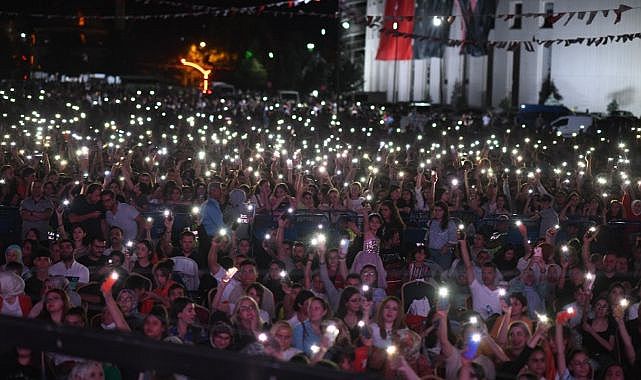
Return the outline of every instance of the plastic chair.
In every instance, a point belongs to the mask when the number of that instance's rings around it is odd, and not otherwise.
[[[210,315],[209,309],[201,305],[196,304],[195,307],[196,316],[198,320],[201,325],[205,326],[209,323],[209,319]]]
[[[188,292],[194,292],[198,291],[199,287],[199,269],[197,263],[192,259],[187,257],[181,256],[177,256],[170,258],[174,263],[173,271],[179,275],[183,282]]]

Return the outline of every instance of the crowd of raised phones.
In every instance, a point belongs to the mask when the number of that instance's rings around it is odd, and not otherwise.
[[[552,130],[515,125],[508,116],[456,112],[445,109],[416,110],[310,97],[297,104],[263,94],[241,93],[231,98],[207,97],[179,88],[142,89],[34,82],[0,84],[0,165],[0,235],[4,252],[0,274],[0,314],[86,329],[119,331],[166,343],[201,346],[203,350],[224,350],[352,373],[370,373],[386,379],[633,379],[641,367],[641,324],[638,317],[641,271],[641,208],[640,125],[563,138]],[[44,372],[51,379],[184,379],[184,373],[158,373],[152,368],[130,368],[57,353],[43,353],[26,342],[17,347],[3,347],[0,374],[10,379],[37,379]]]

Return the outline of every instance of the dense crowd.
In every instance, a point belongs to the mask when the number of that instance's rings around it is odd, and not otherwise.
[[[127,332],[154,340],[255,355],[353,373],[375,373],[387,379],[631,379],[641,368],[641,325],[638,318],[641,271],[641,153],[641,126],[601,125],[569,139],[548,128],[533,129],[514,123],[509,115],[454,112],[446,108],[385,107],[311,96],[298,103],[263,94],[242,92],[228,98],[207,97],[183,88],[160,87],[140,89],[84,84],[46,84],[34,81],[0,84],[0,191],[3,263],[0,273],[0,314],[81,328]],[[130,369],[55,353],[40,354],[27,343],[9,348],[0,361],[0,372],[8,378],[38,379],[42,370],[57,379],[128,379],[185,378],[180,374],[162,374],[150,369]]]

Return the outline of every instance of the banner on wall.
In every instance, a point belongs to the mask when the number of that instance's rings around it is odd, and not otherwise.
[[[383,28],[394,31],[399,33],[385,34],[381,33],[376,59],[379,60],[410,60],[413,58],[412,39],[404,38],[400,33],[413,33],[414,29],[414,23],[413,18],[415,5],[414,0],[386,0],[385,7],[385,16],[388,16],[383,23]],[[395,21],[393,18],[399,16],[403,16],[403,20]]]

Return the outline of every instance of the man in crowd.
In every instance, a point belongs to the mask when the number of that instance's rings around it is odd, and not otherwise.
[[[31,195],[22,201],[20,208],[20,213],[22,220],[22,236],[24,237],[29,230],[34,229],[38,232],[39,240],[46,240],[49,227],[49,220],[53,213],[54,206],[50,199],[44,198],[43,190],[43,186],[42,182],[36,179],[31,184]]]
[[[133,207],[126,203],[118,202],[115,198],[115,194],[110,190],[104,190],[101,194],[102,203],[106,211],[106,222],[111,227],[115,226],[120,228],[123,232],[124,241],[133,241],[137,240],[139,231],[143,230],[142,226],[145,222],[143,216]]]
[[[89,237],[102,237],[106,236],[106,223],[104,217],[104,210],[100,201],[102,188],[100,184],[94,183],[88,186],[85,195],[75,198],[69,214],[69,221],[73,224],[82,224],[86,231]]]
[[[208,187],[208,199],[200,206],[200,213],[201,217],[200,222],[200,249],[201,256],[206,257],[211,243],[211,239],[221,234],[227,234],[226,227],[224,223],[220,203],[222,195],[221,182],[211,182]]]
[[[84,284],[90,282],[90,273],[88,268],[75,260],[73,241],[64,238],[60,243],[61,250],[60,255],[61,261],[53,265],[49,269],[49,276],[64,276],[69,280],[71,284]]]
[[[108,257],[102,254],[106,247],[106,243],[104,239],[99,238],[95,237],[92,240],[88,254],[78,258],[77,262],[88,268],[90,273],[90,279],[95,282],[97,279],[96,275],[99,270],[107,263]]]

